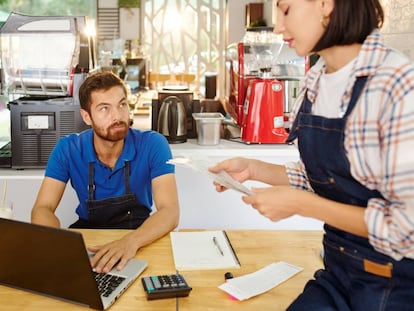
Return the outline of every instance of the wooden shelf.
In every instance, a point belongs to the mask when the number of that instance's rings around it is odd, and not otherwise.
[[[250,3],[246,5],[246,27],[250,27],[248,26],[253,22],[260,20],[263,20],[263,3]]]

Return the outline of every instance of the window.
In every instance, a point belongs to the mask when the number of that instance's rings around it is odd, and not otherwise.
[[[67,0],[63,1],[47,0],[22,0],[18,1],[12,0],[0,0],[0,22],[4,23],[10,13],[15,12],[22,14],[38,16],[51,15],[75,15],[88,16],[92,18],[96,18],[96,0]]]
[[[218,75],[217,86],[225,85],[220,79],[225,76],[224,67],[224,60],[226,25],[225,18],[226,0],[145,0],[143,10],[143,45],[151,61],[151,71],[165,73],[190,73],[195,74],[197,83],[196,88],[204,96],[204,78],[206,73],[213,72]],[[224,90],[218,90],[218,94],[223,94]]]
[[[196,75],[196,90],[204,95],[205,74],[213,73],[217,75],[218,94],[224,94],[225,61],[224,56],[227,29],[226,22],[226,0],[141,0],[141,24],[142,28],[140,42],[150,61],[150,69],[155,72],[164,73],[190,73]],[[5,21],[11,11],[29,15],[75,15],[88,16],[96,20],[98,19],[98,0],[68,0],[64,1],[46,0],[0,0],[0,23]],[[98,44],[105,43],[99,35],[103,35],[98,32]],[[114,26],[108,30],[114,39]],[[115,48],[110,49],[114,52]]]

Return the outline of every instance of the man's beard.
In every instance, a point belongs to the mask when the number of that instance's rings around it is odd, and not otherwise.
[[[125,139],[126,136],[128,131],[129,127],[127,123],[122,121],[120,121],[110,125],[109,127],[105,129],[97,127],[94,126],[94,131],[97,136],[104,140],[114,142]],[[123,132],[118,129],[115,131],[111,130],[115,127],[117,127],[121,125],[125,126]]]

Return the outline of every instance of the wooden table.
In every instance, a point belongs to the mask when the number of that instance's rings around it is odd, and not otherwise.
[[[138,279],[110,309],[111,311],[148,310],[172,311],[177,310],[201,311],[232,310],[284,310],[301,292],[307,280],[312,278],[314,271],[323,266],[320,257],[322,231],[312,231],[229,230],[227,233],[241,263],[241,268],[231,270],[235,277],[255,271],[273,262],[283,261],[303,267],[304,270],[292,278],[269,291],[263,294],[244,301],[238,301],[230,300],[225,292],[217,288],[224,280],[224,270],[186,271],[181,272],[193,290],[188,297],[176,299],[164,299],[147,301],[141,282]],[[0,285],[0,310],[28,310],[33,311],[56,310],[62,311],[71,310],[91,310],[85,307]],[[154,243],[140,250],[136,256],[149,262],[148,267],[141,276],[175,273],[169,234]],[[81,230],[87,245],[101,244],[118,238],[124,235],[126,231],[118,230]]]

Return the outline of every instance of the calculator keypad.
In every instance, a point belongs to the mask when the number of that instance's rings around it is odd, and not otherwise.
[[[192,288],[188,286],[184,278],[181,274],[173,274],[169,275],[164,275],[144,277],[142,279],[142,283],[145,290],[147,294],[147,299],[155,299],[177,297],[183,297],[188,296]]]

